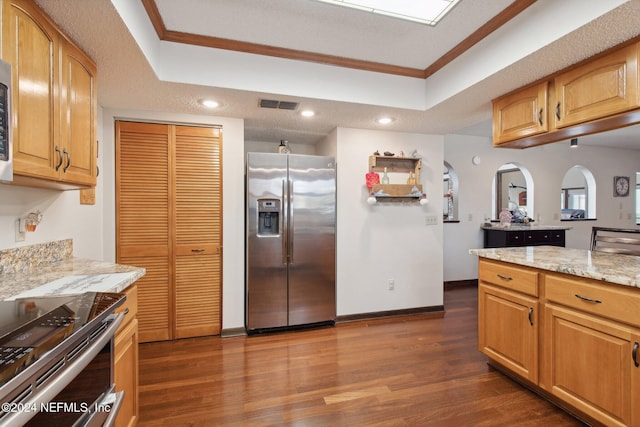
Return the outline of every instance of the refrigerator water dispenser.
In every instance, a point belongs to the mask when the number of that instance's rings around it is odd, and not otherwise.
[[[276,199],[258,199],[258,236],[275,236],[279,235],[280,200]]]

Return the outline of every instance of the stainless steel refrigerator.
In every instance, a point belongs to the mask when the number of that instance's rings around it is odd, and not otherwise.
[[[274,329],[335,322],[336,310],[335,269],[336,191],[335,166],[334,159],[330,157],[287,154],[249,153],[247,157],[246,182],[246,326],[248,334]]]

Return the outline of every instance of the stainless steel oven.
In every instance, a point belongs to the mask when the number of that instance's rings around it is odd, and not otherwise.
[[[125,296],[120,294],[91,292],[80,295],[63,297],[41,298],[0,302],[0,400],[2,407],[0,414],[0,426],[110,426],[114,423],[123,395],[113,393],[114,335],[125,313],[114,314],[114,309],[124,302]]]

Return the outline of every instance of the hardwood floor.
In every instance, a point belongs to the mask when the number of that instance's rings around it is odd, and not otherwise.
[[[212,337],[140,345],[140,426],[278,426],[282,425],[317,426],[579,426],[583,424],[488,366],[485,356],[477,351],[477,289],[473,287],[453,287],[445,291],[445,317],[422,315],[354,322],[329,328],[256,336],[228,338]]]

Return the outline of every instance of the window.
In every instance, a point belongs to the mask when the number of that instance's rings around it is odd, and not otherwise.
[[[341,6],[348,7],[363,11],[390,16],[397,18],[434,26],[460,1],[458,0],[423,0],[419,1],[405,0],[316,0]]]

